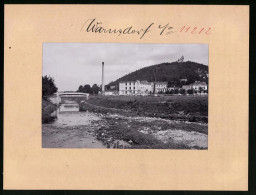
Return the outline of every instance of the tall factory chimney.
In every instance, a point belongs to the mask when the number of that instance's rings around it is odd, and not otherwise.
[[[105,95],[105,90],[104,77],[104,62],[102,62],[102,95]]]

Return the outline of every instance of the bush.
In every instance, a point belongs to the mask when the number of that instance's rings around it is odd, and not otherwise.
[[[42,123],[49,123],[54,121],[56,117],[52,116],[52,113],[57,110],[57,106],[56,106],[53,104],[44,99],[42,101]]]

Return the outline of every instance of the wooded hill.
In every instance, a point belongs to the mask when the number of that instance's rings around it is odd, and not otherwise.
[[[184,84],[190,84],[195,82],[196,81],[203,81],[207,83],[208,83],[208,76],[207,78],[208,70],[208,66],[194,62],[188,61],[186,62],[181,62],[163,63],[150,66],[137,70],[126,75],[120,78],[115,81],[108,84],[108,86],[112,85],[118,85],[119,82],[124,81],[132,81],[141,80],[139,81],[145,80],[149,82],[158,81],[167,81],[169,86],[174,85],[180,85],[180,79],[187,79],[187,82]]]

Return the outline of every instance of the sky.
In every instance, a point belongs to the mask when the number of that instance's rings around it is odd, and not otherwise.
[[[208,44],[138,44],[116,43],[43,43],[43,76],[47,75],[53,77],[57,86],[59,91],[76,91],[80,85],[90,84],[91,86],[95,83],[99,85],[101,84],[101,73],[102,61],[105,65],[105,85],[129,73],[142,68],[153,65],[165,62],[173,62],[178,60],[183,55],[185,59],[183,61],[192,61],[208,65]]]

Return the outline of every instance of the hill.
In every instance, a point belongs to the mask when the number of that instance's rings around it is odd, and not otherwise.
[[[167,81],[169,86],[174,85],[180,85],[180,79],[187,79],[187,80],[186,84],[190,84],[196,81],[203,81],[207,83],[208,83],[208,66],[194,62],[188,61],[179,63],[177,62],[167,63],[163,63],[150,66],[137,70],[122,77],[113,82],[109,82],[108,86],[113,85],[117,85],[119,82],[124,81],[128,81],[145,80],[149,82],[158,81]]]

